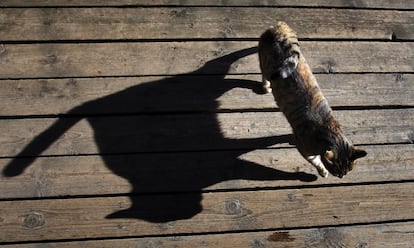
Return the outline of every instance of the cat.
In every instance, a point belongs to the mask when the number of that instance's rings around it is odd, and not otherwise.
[[[286,117],[292,128],[297,149],[304,158],[314,166],[322,177],[327,177],[329,173],[337,177],[341,178],[354,168],[355,160],[367,155],[366,151],[355,148],[345,137],[338,122],[332,114],[332,110],[322,93],[314,76],[301,51],[296,33],[285,22],[278,22],[276,27],[270,27],[260,37],[258,49],[261,70],[263,79],[262,84],[264,91],[268,93],[272,92],[279,107]]]

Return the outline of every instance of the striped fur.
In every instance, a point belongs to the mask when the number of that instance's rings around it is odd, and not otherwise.
[[[328,173],[341,178],[353,169],[356,159],[366,156],[366,152],[356,148],[345,138],[339,124],[332,114],[332,110],[322,93],[316,80],[300,49],[296,33],[285,22],[278,22],[277,27],[271,27],[264,32],[260,38],[258,51],[263,80],[263,87],[266,92],[272,92],[277,103],[292,127],[297,148],[304,158],[316,167],[321,176],[326,177]]]

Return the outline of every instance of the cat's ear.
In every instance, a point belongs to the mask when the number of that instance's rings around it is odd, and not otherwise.
[[[330,162],[332,163],[332,161],[335,156],[334,152],[331,150],[327,150],[324,155],[325,159]]]
[[[356,149],[354,148],[352,152],[351,160],[353,161],[359,158],[365,157],[367,154],[367,152],[361,149]]]

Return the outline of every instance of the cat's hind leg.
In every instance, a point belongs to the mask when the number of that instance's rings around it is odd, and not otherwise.
[[[262,88],[264,93],[270,93],[272,92],[271,83],[269,80],[268,81],[264,75],[262,75]]]
[[[328,177],[329,172],[328,171],[325,167],[321,160],[320,155],[316,155],[314,156],[309,156],[305,158],[305,159],[313,165],[317,170],[319,174],[320,175],[325,178]]]

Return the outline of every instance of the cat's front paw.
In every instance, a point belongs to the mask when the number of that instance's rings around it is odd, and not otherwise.
[[[323,178],[327,178],[329,174],[329,172],[324,168],[320,168],[322,169],[318,169],[318,171],[319,175],[323,177]]]

